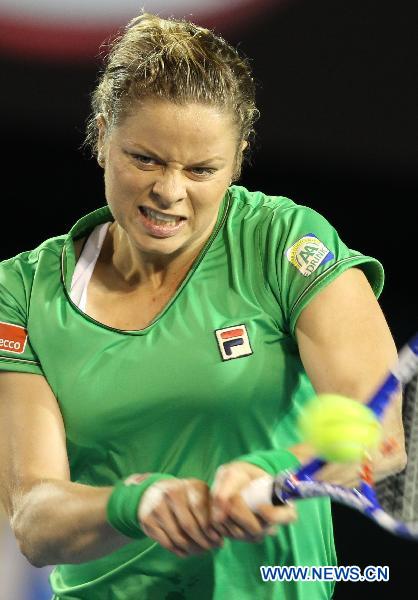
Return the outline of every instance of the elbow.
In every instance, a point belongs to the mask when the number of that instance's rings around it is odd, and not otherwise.
[[[47,565],[45,565],[39,552],[37,552],[37,544],[32,541],[26,531],[21,515],[18,512],[11,521],[12,530],[16,540],[19,549],[22,554],[32,566],[39,568]]]
[[[19,544],[19,548],[21,552],[26,559],[33,567],[40,568],[47,566],[51,564],[51,562],[43,558],[43,556],[39,552],[33,551],[35,552],[29,551],[23,544],[17,543]]]
[[[52,559],[52,552],[47,552],[45,547],[44,549],[41,544],[36,542],[35,540],[31,540],[30,537],[18,532],[14,529],[14,533],[19,549],[22,554],[31,565],[37,568],[41,568],[53,564],[57,564],[59,561]]]
[[[41,533],[42,526],[37,523],[27,514],[25,510],[19,510],[11,520],[11,527],[21,553],[32,566],[39,568],[49,565],[56,564],[59,562],[54,555],[51,541],[46,539]]]
[[[73,536],[73,544],[68,543],[69,536],[65,532],[63,527],[58,528],[44,515],[41,516],[37,511],[28,508],[17,512],[11,522],[13,532],[20,551],[29,563],[36,568],[60,564],[76,564],[86,561],[82,557],[80,552],[83,548],[84,538]],[[80,547],[80,539],[82,543]]]

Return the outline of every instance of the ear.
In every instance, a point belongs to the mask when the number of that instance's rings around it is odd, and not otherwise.
[[[97,161],[100,166],[103,167],[105,166],[105,143],[107,132],[107,125],[106,120],[102,112],[96,117],[96,122],[98,130],[97,157]]]

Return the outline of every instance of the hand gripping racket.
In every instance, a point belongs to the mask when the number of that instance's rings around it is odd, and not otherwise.
[[[358,488],[349,488],[315,480],[314,476],[327,462],[319,458],[314,459],[296,470],[283,472],[274,477],[265,477],[255,480],[242,492],[242,496],[253,511],[258,505],[269,503],[279,505],[289,500],[297,500],[328,495],[332,500],[356,509],[385,529],[397,535],[418,541],[418,349],[418,333],[410,341],[399,353],[398,362],[377,391],[367,404],[380,421],[393,395],[401,385],[405,387],[402,415],[404,426],[408,459],[407,466],[401,473],[388,477],[374,486],[372,479],[370,466],[366,459],[360,473],[361,482]]]

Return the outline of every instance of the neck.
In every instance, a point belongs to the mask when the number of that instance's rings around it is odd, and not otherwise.
[[[134,288],[139,287],[148,287],[154,290],[173,284],[177,285],[184,277],[205,244],[209,236],[186,249],[167,256],[143,252],[134,247],[126,232],[115,222],[109,228],[103,251],[103,259],[110,266],[117,276],[123,279],[125,283]]]

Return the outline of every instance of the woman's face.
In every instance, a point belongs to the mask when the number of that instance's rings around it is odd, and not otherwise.
[[[168,101],[157,99],[146,99],[140,103],[116,126],[107,131],[103,122],[99,122],[99,155],[105,170],[105,185],[107,202],[116,221],[128,235],[130,243],[140,252],[162,257],[200,247],[210,235],[216,221],[220,204],[233,175],[237,153],[237,133],[231,114],[223,112],[215,107],[202,104],[177,105]]]

